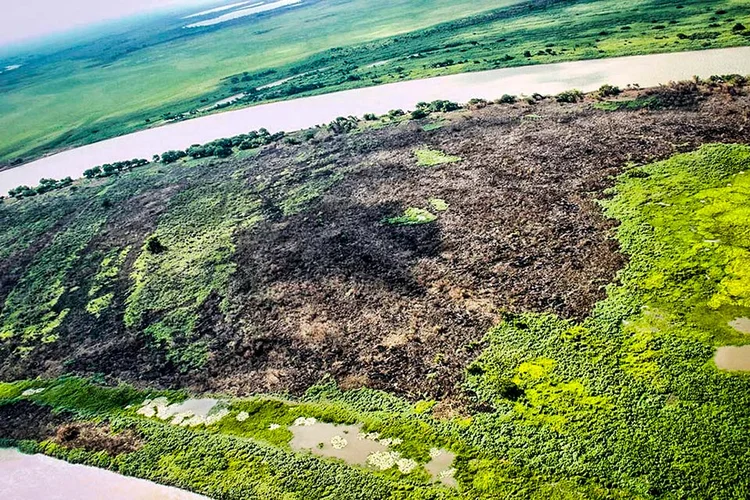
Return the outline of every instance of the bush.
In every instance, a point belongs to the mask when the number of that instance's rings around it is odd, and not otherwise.
[[[428,113],[422,109],[417,109],[413,111],[412,111],[410,115],[411,119],[420,119],[424,118],[428,116]]]
[[[507,94],[503,94],[500,98],[495,101],[496,103],[501,104],[514,104],[517,100],[516,96]]]
[[[557,102],[562,103],[575,103],[580,101],[584,99],[584,94],[580,90],[575,89],[571,90],[565,91],[556,96]]]
[[[480,98],[473,98],[468,101],[468,105],[473,109],[480,109],[485,107],[488,105],[488,101],[484,99]]]
[[[613,86],[608,84],[604,84],[599,88],[598,93],[598,98],[602,98],[619,95],[621,91],[618,86]]]
[[[339,117],[328,124],[327,129],[335,134],[342,134],[347,133],[357,128],[359,120],[353,116],[347,117]]]
[[[167,250],[167,249],[160,241],[157,236],[153,235],[147,239],[146,244],[146,250],[153,254],[158,254],[163,252]]]
[[[421,102],[417,104],[417,109],[420,109],[428,113],[435,112],[448,112],[457,110],[461,107],[458,103],[446,100],[436,100],[429,103],[425,102]]]
[[[367,113],[362,117],[367,121],[375,121],[379,118],[373,113]]]
[[[184,151],[177,151],[171,150],[164,152],[161,156],[161,162],[165,164],[169,164],[187,156],[187,153]]]

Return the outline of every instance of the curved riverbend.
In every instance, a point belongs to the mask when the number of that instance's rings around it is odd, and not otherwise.
[[[444,99],[463,102],[475,97],[493,99],[505,94],[554,94],[574,88],[589,92],[606,83],[621,86],[637,83],[642,86],[653,86],[673,80],[684,80],[696,75],[703,77],[719,74],[750,74],[750,47],[732,48],[590,60],[511,68],[408,81],[260,105],[203,117],[133,133],[52,155],[18,167],[0,172],[0,194],[21,184],[36,185],[41,178],[80,177],[85,170],[95,165],[138,157],[147,158],[171,149],[184,149],[194,144],[236,135],[264,127],[272,132],[297,130],[328,122],[339,116],[360,115],[367,113],[382,114],[397,108],[412,109],[417,102]]]
[[[207,497],[171,487],[161,485],[141,479],[120,475],[110,471],[82,465],[75,465],[43,455],[26,455],[14,449],[0,449],[0,498],[22,500],[54,499],[63,500],[72,499],[83,500],[209,500]]]

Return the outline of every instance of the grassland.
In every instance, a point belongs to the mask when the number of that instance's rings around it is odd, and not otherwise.
[[[747,344],[747,336],[729,323],[750,314],[750,289],[747,285],[750,140],[745,124],[750,101],[741,78],[626,91],[603,100],[592,94],[570,104],[552,98],[463,109],[413,120],[406,116],[359,123],[353,130],[322,126],[228,159],[204,158],[146,165],[108,177],[84,179],[56,190],[1,204],[0,319],[0,444],[102,467],[222,498],[528,499],[533,498],[744,498],[748,490],[747,422],[750,418],[750,375],[719,370],[712,360],[717,347]],[[299,418],[353,425],[392,441],[389,449],[415,467],[404,474],[394,464],[379,470],[292,450],[290,429]],[[219,421],[184,427],[139,411],[145,400],[184,401],[189,393],[218,394],[225,401]],[[436,448],[454,452],[454,488],[435,481],[423,468]]]
[[[242,92],[248,95],[225,108],[402,80],[471,71],[569,60],[747,45],[750,31],[735,26],[750,26],[750,9],[742,0],[680,1],[637,0],[624,8],[615,0],[507,2],[387,2],[373,19],[366,1],[354,0],[337,2],[318,2],[283,14],[239,22],[198,35],[175,35],[178,25],[162,33],[152,26],[134,43],[112,38],[100,42],[101,52],[89,46],[73,52],[74,57],[51,56],[32,62],[6,82],[0,80],[0,160],[29,159],[51,150],[83,144],[207,112],[213,103]],[[292,78],[279,86],[261,88],[288,78]],[[86,96],[86,107],[79,106],[80,96]]]

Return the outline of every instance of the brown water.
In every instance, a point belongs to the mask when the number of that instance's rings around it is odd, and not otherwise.
[[[453,474],[452,465],[456,457],[455,454],[446,450],[440,449],[438,454],[432,457],[430,462],[429,462],[424,466],[433,479],[439,481],[445,485],[451,487],[458,486]]]
[[[289,446],[295,451],[308,451],[323,457],[340,459],[350,464],[384,470],[393,467],[408,473],[423,466],[434,480],[454,488],[457,484],[453,476],[455,470],[451,468],[456,455],[446,450],[432,449],[430,462],[421,465],[412,460],[404,459],[398,452],[391,450],[391,445],[395,445],[392,439],[381,439],[377,433],[367,434],[362,432],[361,425],[339,425],[312,421],[311,423],[290,426],[289,430],[294,434]]]
[[[723,346],[718,348],[714,357],[714,361],[718,369],[728,371],[750,371],[750,345],[745,345],[743,346]]]
[[[750,334],[750,318],[744,317],[739,317],[729,322],[729,326],[742,333]]]
[[[139,479],[120,475],[110,471],[87,466],[72,464],[43,455],[25,455],[14,449],[0,449],[0,499],[5,500],[196,500],[209,500],[205,496]]]
[[[367,459],[371,454],[386,451],[388,447],[375,440],[360,438],[361,427],[356,425],[341,426],[325,423],[316,423],[308,426],[292,426],[288,429],[295,435],[290,443],[291,448],[298,451],[306,450],[321,456],[341,459],[350,464],[366,466]],[[339,449],[333,446],[332,441],[337,442],[338,446],[347,443]],[[333,440],[337,437],[346,441]]]
[[[670,81],[728,73],[750,74],[750,47],[735,48],[581,61],[503,69],[402,82],[266,104],[207,116],[146,130],[85,146],[47,157],[28,164],[0,172],[0,194],[21,184],[36,185],[40,178],[80,177],[85,170],[95,165],[137,157],[148,158],[170,149],[184,149],[194,144],[235,135],[264,127],[272,132],[297,130],[328,122],[339,116],[361,116],[366,113],[382,114],[393,108],[412,109],[417,102],[444,99],[465,102],[474,97],[493,99],[505,94],[554,94],[572,88],[588,91],[593,90],[605,83],[622,86],[632,83],[651,86]]]

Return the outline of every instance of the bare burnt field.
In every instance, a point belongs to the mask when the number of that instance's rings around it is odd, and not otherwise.
[[[203,170],[191,169],[190,176],[121,202],[119,213],[92,242],[92,248],[143,241],[153,229],[169,198],[187,185],[211,181],[241,170],[261,201],[264,220],[234,234],[236,268],[225,296],[213,295],[203,304],[193,340],[203,340],[211,347],[208,362],[201,370],[180,371],[139,332],[126,329],[121,321],[134,254],[122,269],[112,313],[95,323],[87,314],[72,312],[57,345],[45,346],[11,367],[6,360],[0,375],[13,377],[70,372],[105,375],[130,381],[244,395],[261,391],[300,393],[328,375],[345,388],[374,387],[413,398],[458,398],[465,367],[480,351],[483,335],[508,312],[549,312],[581,320],[605,294],[604,286],[614,281],[624,259],[612,237],[613,223],[603,217],[596,203],[628,165],[650,162],[712,142],[750,142],[750,98],[716,91],[694,100],[681,91],[676,108],[656,110],[608,111],[592,108],[592,100],[564,105],[548,99],[532,104],[494,105],[447,114],[442,127],[426,132],[418,121],[339,135],[321,133],[308,143],[271,146],[252,159],[223,161]],[[282,199],[323,170],[339,178],[301,212],[285,215]],[[439,216],[435,222],[402,227],[384,222],[411,207],[426,208]],[[418,165],[413,151],[426,147],[460,157],[462,161],[429,167]],[[440,213],[429,208],[429,199],[442,199],[450,206]],[[83,298],[70,294],[65,305],[72,308]],[[628,91],[623,98],[633,98],[644,91]],[[92,272],[79,270],[80,280]]]

